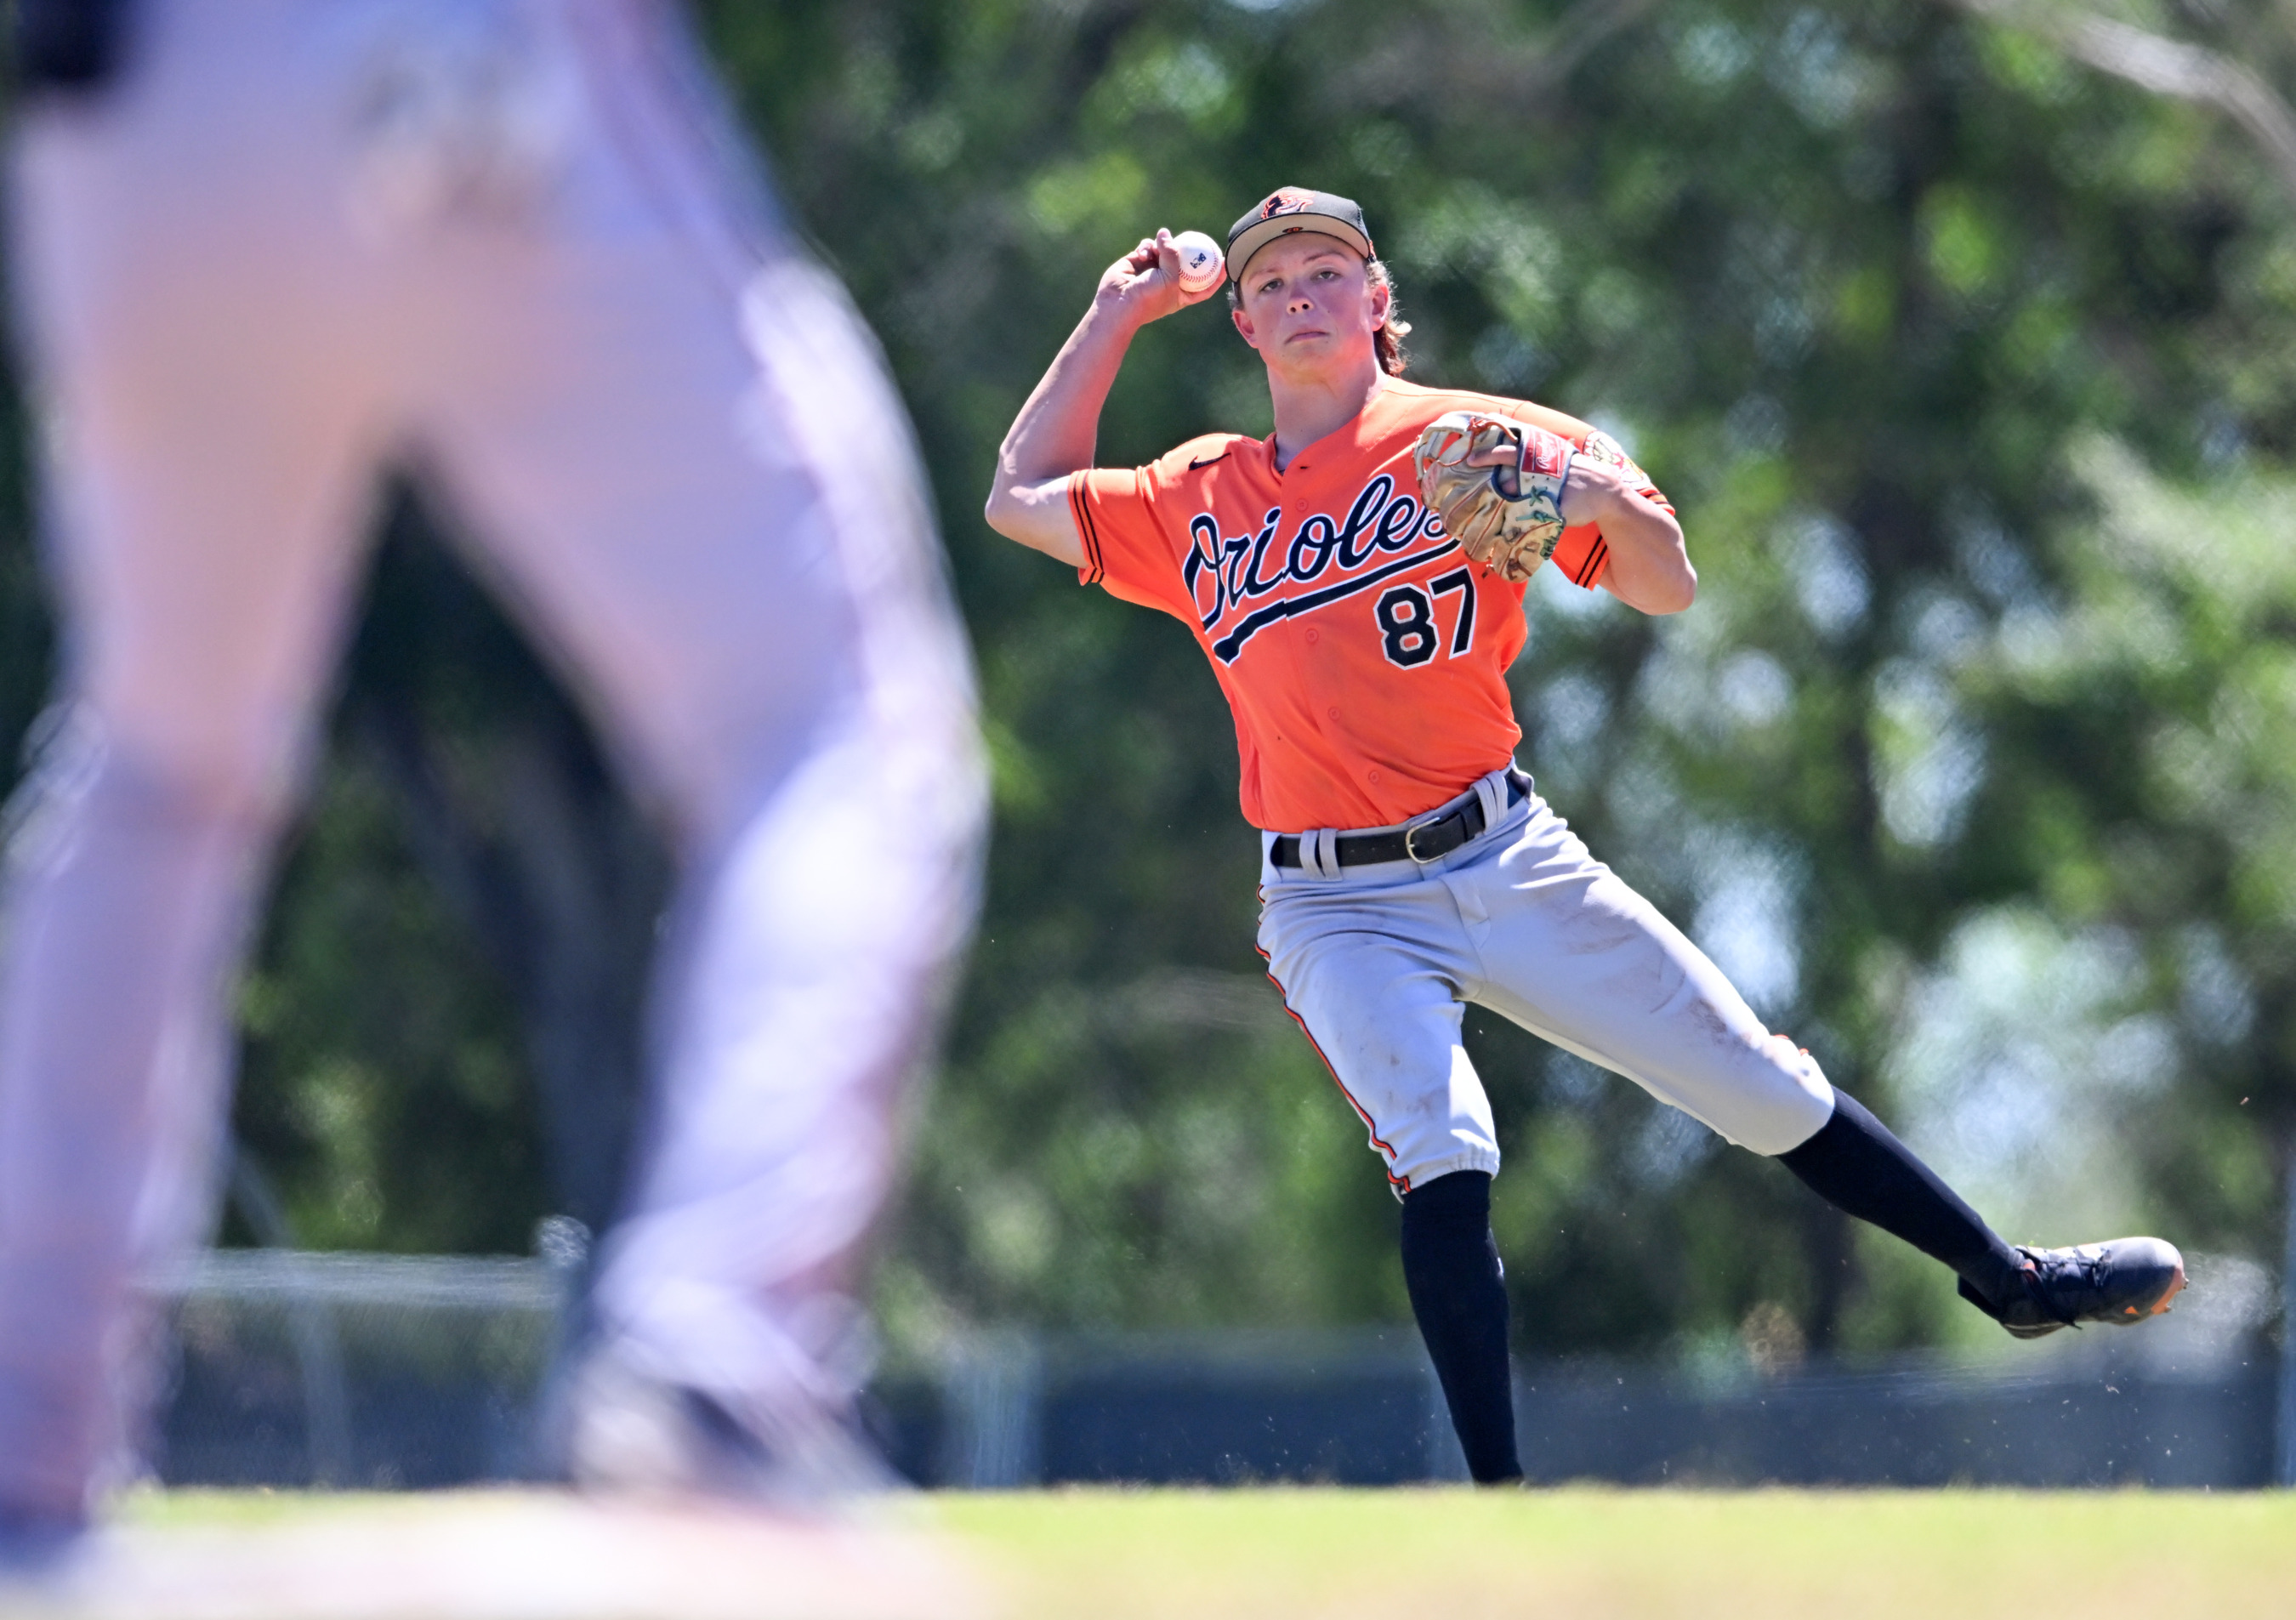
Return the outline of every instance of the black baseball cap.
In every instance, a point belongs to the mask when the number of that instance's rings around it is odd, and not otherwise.
[[[1297,187],[1283,187],[1271,193],[1235,222],[1228,235],[1226,262],[1230,280],[1238,282],[1254,253],[1281,236],[1305,232],[1326,234],[1341,241],[1368,260],[1377,257],[1360,208],[1354,200],[1330,193]]]

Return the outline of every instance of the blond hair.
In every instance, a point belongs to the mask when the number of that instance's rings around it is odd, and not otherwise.
[[[1374,334],[1375,353],[1382,371],[1390,376],[1403,376],[1409,356],[1402,340],[1412,330],[1409,323],[1402,320],[1391,275],[1383,261],[1374,258],[1366,262],[1366,277],[1371,285],[1386,289],[1390,296],[1386,317]]]

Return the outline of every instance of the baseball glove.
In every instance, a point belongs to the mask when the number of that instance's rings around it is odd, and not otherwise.
[[[1568,439],[1536,424],[1468,412],[1451,412],[1434,420],[1423,431],[1414,451],[1414,465],[1423,498],[1468,556],[1489,568],[1505,582],[1524,583],[1554,553],[1566,527],[1559,505],[1576,451]],[[1504,447],[1510,459],[1496,465],[1468,465],[1471,457]]]

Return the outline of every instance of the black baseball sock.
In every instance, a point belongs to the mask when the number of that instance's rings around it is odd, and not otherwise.
[[[1778,1157],[1780,1162],[1833,1205],[1896,1236],[1953,1269],[1963,1280],[1962,1294],[1993,1315],[2017,1288],[2022,1260],[1974,1211],[1857,1100],[1837,1088],[1833,1115],[1812,1138]]]
[[[1463,1170],[1444,1175],[1412,1190],[1402,1199],[1401,1253],[1409,1297],[1474,1481],[1488,1484],[1520,1478],[1507,1342],[1509,1313],[1500,1263],[1489,1223],[1490,1174]]]

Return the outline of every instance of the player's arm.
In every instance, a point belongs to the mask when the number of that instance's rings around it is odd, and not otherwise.
[[[1086,553],[1069,506],[1067,487],[1070,475],[1093,464],[1099,416],[1134,335],[1149,323],[1213,295],[1218,285],[1191,295],[1179,286],[1179,265],[1169,231],[1161,229],[1104,272],[1086,313],[1026,402],[1002,444],[984,517],[998,533],[1077,568],[1085,566]]]
[[[1602,585],[1628,605],[1650,615],[1671,614],[1687,609],[1695,598],[1697,577],[1687,555],[1681,527],[1673,513],[1644,496],[1624,468],[1589,455],[1574,460],[1560,502],[1563,516],[1569,524],[1596,523],[1611,553]]]

